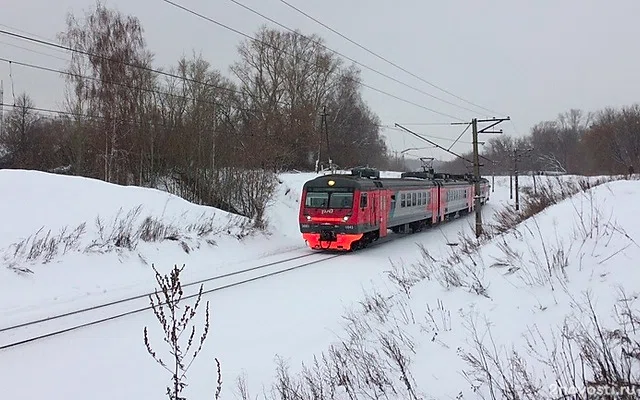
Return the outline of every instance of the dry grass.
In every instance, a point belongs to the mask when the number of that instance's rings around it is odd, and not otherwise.
[[[173,241],[177,243],[187,253],[202,240],[210,245],[216,245],[215,239],[222,235],[231,235],[240,240],[254,233],[256,229],[244,218],[231,215],[224,222],[216,220],[216,215],[203,215],[195,222],[185,225],[164,221],[154,216],[141,217],[142,206],[137,206],[125,213],[121,208],[109,223],[98,216],[95,221],[96,237],[89,242],[83,242],[87,234],[87,224],[83,223],[72,229],[65,227],[56,234],[52,234],[51,230],[46,231],[42,228],[32,235],[11,245],[2,252],[3,261],[12,270],[23,273],[33,272],[27,265],[37,263],[46,264],[58,257],[71,252],[94,253],[107,253],[115,251],[134,251],[142,243]]]

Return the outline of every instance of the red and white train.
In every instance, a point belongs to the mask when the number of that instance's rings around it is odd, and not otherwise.
[[[380,178],[379,171],[367,168],[352,169],[350,174],[335,174],[320,176],[305,183],[302,191],[299,213],[300,230],[304,239],[310,248],[350,251],[361,248],[387,235],[389,230],[398,233],[416,232],[454,217],[474,211],[474,181],[472,176],[466,175],[435,174],[431,172],[413,172],[403,173],[400,178]],[[480,202],[483,206],[489,199],[489,181],[481,177],[480,182]]]

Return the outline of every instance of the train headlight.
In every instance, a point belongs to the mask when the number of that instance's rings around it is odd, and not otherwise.
[[[349,216],[344,216],[343,219],[344,223],[345,222],[349,219]]]
[[[311,216],[309,215],[307,215],[306,218],[309,222],[311,220]]]

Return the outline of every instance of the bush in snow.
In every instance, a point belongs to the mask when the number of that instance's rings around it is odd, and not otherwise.
[[[229,215],[227,220],[219,221],[214,214],[202,214],[192,222],[184,223],[165,221],[150,215],[142,218],[142,206],[137,206],[125,213],[121,208],[109,223],[98,216],[95,221],[95,238],[91,240],[84,240],[87,235],[87,224],[83,223],[72,229],[65,227],[57,234],[52,234],[51,230],[45,231],[43,227],[33,235],[11,245],[1,253],[3,260],[8,267],[18,272],[33,272],[23,264],[39,262],[45,264],[50,262],[56,257],[75,251],[87,253],[105,253],[113,251],[135,251],[140,243],[176,241],[187,254],[202,241],[210,245],[216,245],[215,238],[222,234],[241,239],[253,233],[256,229],[249,225],[251,221],[239,216]]]
[[[268,170],[233,168],[226,168],[213,171],[203,170],[192,170],[175,172],[172,177],[164,181],[164,190],[181,197],[193,203],[211,206],[252,219],[255,227],[264,228],[264,214],[267,207],[273,199],[278,181],[276,174]]]
[[[603,326],[588,295],[586,303],[574,305],[583,310],[587,320],[575,316],[568,318],[560,328],[543,333],[537,328],[527,335],[526,355],[513,349],[507,350],[496,344],[491,333],[490,323],[486,322],[486,331],[481,333],[477,322],[472,319],[468,325],[473,349],[463,353],[462,357],[471,368],[465,374],[480,398],[501,399],[551,399],[570,398],[578,400],[596,398],[637,399],[640,394],[640,313],[634,303],[638,298],[637,294],[631,298],[623,294],[613,311],[618,323],[609,327]],[[544,366],[552,375],[540,377],[531,365],[536,362]],[[490,345],[485,344],[484,336],[489,336]]]
[[[186,380],[186,374],[193,362],[200,353],[208,335],[210,326],[209,317],[209,301],[206,302],[203,330],[199,337],[196,337],[196,326],[191,324],[198,311],[203,292],[203,285],[201,285],[193,306],[182,304],[185,299],[192,296],[185,297],[180,279],[180,274],[185,267],[180,268],[176,265],[169,274],[163,276],[153,267],[158,288],[149,296],[153,312],[160,325],[164,334],[164,341],[169,348],[169,359],[164,359],[152,348],[148,328],[144,328],[143,334],[144,343],[147,351],[157,363],[171,374],[171,386],[167,387],[166,394],[170,400],[183,400],[181,393],[187,385]],[[220,361],[216,358],[218,382],[215,398],[218,399],[221,389],[221,380]]]

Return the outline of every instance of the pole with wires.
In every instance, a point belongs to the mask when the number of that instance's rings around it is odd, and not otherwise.
[[[480,192],[480,165],[479,161],[478,138],[477,120],[475,117],[472,121],[473,149],[474,178],[474,197],[475,219],[475,228],[476,238],[480,237],[482,233],[482,217],[480,209],[481,204],[480,203],[481,199]]]

